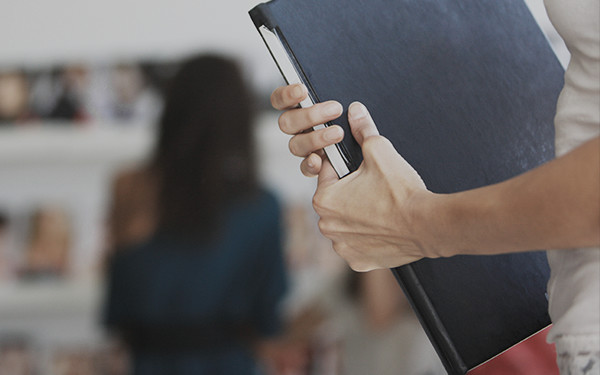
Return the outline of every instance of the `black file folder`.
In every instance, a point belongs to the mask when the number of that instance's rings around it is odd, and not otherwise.
[[[254,7],[250,15],[288,83],[302,82],[308,86],[310,99],[301,105],[333,99],[341,102],[344,108],[357,99],[368,107],[380,131],[418,172],[429,189],[437,193],[450,193],[501,182],[554,158],[554,117],[557,98],[563,84],[564,71],[524,2],[519,0],[274,0]],[[449,374],[463,374],[549,325],[546,289],[549,272],[545,252],[536,252],[491,256],[458,256],[441,259],[424,259],[393,270]],[[352,138],[345,113],[335,122],[343,127],[346,135],[342,143],[326,150],[340,177],[357,169],[362,160],[360,148]]]

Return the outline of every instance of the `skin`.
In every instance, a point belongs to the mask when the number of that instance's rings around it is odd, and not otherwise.
[[[320,217],[319,226],[322,233],[332,241],[334,249],[356,271],[395,267],[426,257],[445,257],[461,254],[493,254],[542,249],[555,249],[596,246],[600,244],[600,138],[593,139],[565,155],[528,172],[498,184],[453,194],[436,194],[428,191],[418,174],[398,153],[386,138],[379,135],[376,126],[364,105],[353,102],[348,109],[349,122],[353,135],[362,148],[364,161],[358,170],[340,180],[320,149],[343,140],[342,127],[334,126],[316,131],[309,131],[313,126],[334,120],[342,114],[342,105],[333,101],[320,103],[308,108],[296,108],[308,92],[302,84],[279,87],[271,95],[273,108],[286,111],[280,116],[279,125],[282,131],[293,136],[289,143],[291,153],[304,158],[299,169],[307,176],[318,176],[318,186],[313,199],[313,206]]]

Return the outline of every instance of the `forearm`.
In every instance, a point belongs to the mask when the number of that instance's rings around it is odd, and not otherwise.
[[[457,254],[490,254],[541,249],[551,249],[594,246],[600,244],[600,138],[595,138],[568,154],[531,171],[501,183],[460,193],[430,196],[424,206],[428,207],[416,217],[422,234],[431,241],[427,244],[434,255],[449,256]]]

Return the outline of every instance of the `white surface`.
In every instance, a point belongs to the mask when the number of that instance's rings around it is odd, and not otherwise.
[[[5,331],[18,326],[28,330],[32,328],[25,325],[20,325],[14,322],[33,322],[46,319],[62,319],[67,315],[95,315],[100,299],[100,285],[97,279],[81,278],[76,280],[32,282],[4,282],[0,284],[0,324],[0,331]]]
[[[116,60],[175,58],[195,52],[208,50],[224,52],[243,59],[255,83],[265,90],[281,81],[278,72],[248,15],[248,11],[261,1],[253,0],[225,0],[217,1],[195,0],[63,0],[43,1],[21,0],[3,0],[0,12],[0,66],[31,66],[80,61],[109,62]]]
[[[36,163],[49,163],[53,162],[68,165],[95,162],[112,162],[135,161],[148,153],[152,145],[153,139],[153,131],[145,127],[111,124],[97,124],[92,127],[81,127],[71,124],[44,124],[40,126],[33,125],[29,126],[0,128],[0,168],[9,164]]]

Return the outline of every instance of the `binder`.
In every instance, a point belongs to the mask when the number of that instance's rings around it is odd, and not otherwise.
[[[437,193],[452,193],[500,182],[540,165],[554,157],[554,117],[558,95],[563,85],[563,69],[524,2],[520,0],[302,0],[274,0],[257,6],[250,11],[251,18],[288,83],[301,82],[308,87],[309,97],[301,106],[336,99],[346,108],[357,99],[368,107],[380,131],[418,172],[429,189]],[[541,251],[487,256],[459,256],[437,259],[424,259],[392,270],[449,374],[463,374],[550,325],[546,287],[549,271],[545,253]],[[346,130],[343,142],[325,151],[340,177],[357,169],[362,160],[360,148],[352,137],[345,112],[334,122]]]

